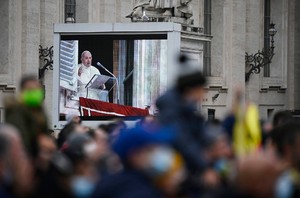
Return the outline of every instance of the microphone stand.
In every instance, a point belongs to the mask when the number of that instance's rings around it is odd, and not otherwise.
[[[89,87],[87,86],[91,83],[95,76],[97,76],[97,74],[95,74],[89,81],[86,85],[85,88],[87,89],[86,98],[88,98],[88,93]]]
[[[114,74],[112,73],[107,69],[99,62],[97,62],[97,66],[100,66],[102,68],[111,75],[113,76],[113,79],[114,77],[116,81],[117,93],[117,104],[120,104],[119,95],[119,84],[118,80]]]

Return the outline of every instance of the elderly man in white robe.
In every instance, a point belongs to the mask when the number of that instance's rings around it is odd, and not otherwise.
[[[98,100],[106,100],[104,95],[100,93],[106,88],[104,84],[97,89],[90,88],[87,90],[86,86],[95,74],[101,75],[100,74],[99,70],[95,67],[91,65],[92,63],[92,56],[91,52],[87,51],[83,51],[81,55],[81,64],[78,65],[77,71],[78,77],[77,76],[78,82],[78,96],[81,97],[93,99]]]

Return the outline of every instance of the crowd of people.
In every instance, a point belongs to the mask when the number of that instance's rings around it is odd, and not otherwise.
[[[174,87],[157,99],[158,115],[150,115],[139,119],[134,127],[128,127],[122,119],[117,118],[108,124],[101,124],[96,128],[85,126],[81,123],[80,117],[70,114],[65,116],[67,123],[57,136],[48,128],[47,117],[43,107],[43,92],[39,81],[33,76],[24,77],[20,84],[20,94],[15,98],[8,98],[6,102],[5,123],[0,124],[0,197],[80,197],[119,198],[148,198],[241,197],[265,197],[288,198],[300,196],[300,123],[295,121],[292,115],[286,111],[277,112],[272,123],[267,122],[263,123],[259,117],[257,107],[251,103],[243,103],[241,91],[237,91],[234,108],[224,120],[204,120],[197,109],[205,94],[206,78],[198,71],[178,76]]]

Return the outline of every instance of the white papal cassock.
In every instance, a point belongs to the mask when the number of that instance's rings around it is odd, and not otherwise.
[[[80,67],[82,68],[82,70],[81,75],[77,77],[78,79],[78,96],[81,97],[93,99],[100,100],[100,94],[101,90],[99,89],[97,89],[89,88],[87,92],[87,90],[85,87],[94,75],[96,74],[100,75],[100,74],[99,70],[95,67],[94,66],[90,66],[88,67],[82,64],[79,64],[77,68],[77,74]]]

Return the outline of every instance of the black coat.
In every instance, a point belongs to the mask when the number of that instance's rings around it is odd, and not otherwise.
[[[130,170],[124,170],[123,172],[108,176],[105,177],[97,184],[96,189],[92,197],[95,198],[158,198],[162,197],[160,193],[154,186],[149,179],[142,174],[136,171]]]

